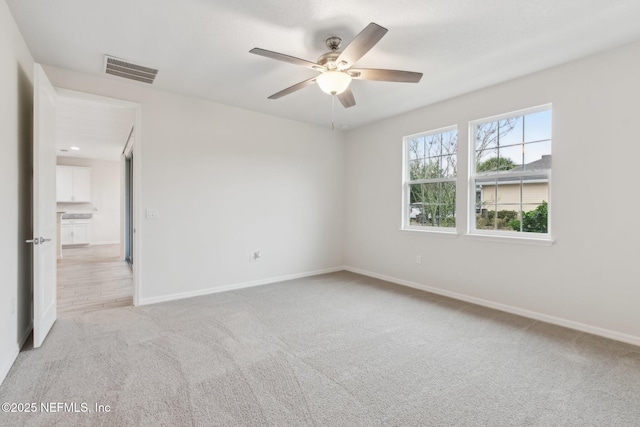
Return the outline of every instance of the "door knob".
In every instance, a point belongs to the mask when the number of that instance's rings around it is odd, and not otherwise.
[[[32,243],[35,245],[36,245],[51,241],[52,240],[51,238],[35,237],[35,238],[24,241],[27,243]]]

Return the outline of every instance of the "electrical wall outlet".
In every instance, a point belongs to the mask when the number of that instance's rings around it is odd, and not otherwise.
[[[416,264],[422,264],[422,259],[421,255],[416,255],[416,256],[415,260]]]
[[[158,209],[147,208],[145,212],[145,215],[146,219],[158,219],[159,217],[159,213]]]

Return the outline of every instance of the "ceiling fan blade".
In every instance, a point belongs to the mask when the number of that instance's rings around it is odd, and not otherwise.
[[[349,86],[346,90],[339,94],[337,96],[340,101],[344,107],[344,108],[348,108],[353,106],[356,104],[355,99],[352,92],[350,87]]]
[[[337,59],[336,63],[346,62],[348,66],[352,66],[371,49],[374,45],[378,43],[383,36],[387,33],[387,29],[374,23],[371,23],[363,30],[345,47],[343,51]]]
[[[268,97],[268,99],[277,99],[294,92],[306,87],[316,82],[316,77],[309,79],[296,84],[285,89]]]
[[[402,82],[415,83],[419,82],[423,74],[418,72],[414,72],[397,70],[375,69],[352,69],[349,70],[349,74],[352,74],[352,78],[356,79],[381,81],[396,82]]]
[[[252,48],[249,52],[257,55],[281,61],[290,63],[295,65],[299,65],[319,71],[325,69],[318,64],[305,60],[287,55],[259,48]]]

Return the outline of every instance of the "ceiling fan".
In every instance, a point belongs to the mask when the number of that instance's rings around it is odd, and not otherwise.
[[[277,99],[311,85],[317,83],[322,91],[328,94],[336,95],[344,107],[348,108],[355,105],[355,99],[349,86],[352,79],[416,83],[420,81],[423,73],[396,70],[378,69],[352,68],[359,59],[381,40],[388,30],[374,23],[370,23],[341,51],[339,51],[342,41],[340,37],[330,37],[326,39],[326,44],[330,51],[320,56],[316,63],[280,53],[258,48],[251,49],[250,53],[306,67],[322,73],[317,76],[301,82],[287,88],[268,97],[270,99]]]

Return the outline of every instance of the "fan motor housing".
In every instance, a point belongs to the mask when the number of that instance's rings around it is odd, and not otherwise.
[[[328,69],[336,69],[337,67],[336,61],[339,56],[340,56],[340,52],[334,51],[330,51],[320,56],[317,61],[318,64],[327,68]]]
[[[342,40],[340,37],[333,36],[326,39],[325,42],[326,45],[330,50],[335,51],[339,50],[340,46],[341,46]]]

